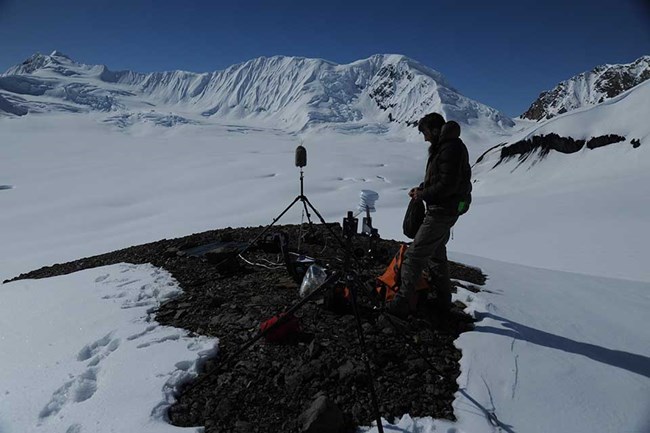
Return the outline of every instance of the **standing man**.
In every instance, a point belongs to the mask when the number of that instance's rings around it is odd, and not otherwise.
[[[411,189],[408,194],[412,199],[424,201],[427,209],[425,218],[412,243],[407,250],[402,264],[400,289],[393,301],[388,304],[388,311],[398,316],[405,317],[416,310],[417,303],[416,284],[428,262],[432,261],[434,274],[433,281],[437,292],[436,310],[443,315],[451,309],[451,285],[447,260],[446,245],[450,237],[450,232],[459,217],[468,210],[471,199],[471,171],[467,148],[460,138],[460,125],[453,121],[446,122],[439,113],[429,113],[418,122],[418,129],[423,135],[425,141],[430,143],[428,160],[423,183]]]

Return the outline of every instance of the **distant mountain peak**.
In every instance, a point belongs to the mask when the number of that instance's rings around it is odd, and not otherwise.
[[[562,81],[553,89],[543,92],[520,117],[524,119],[539,120],[549,119],[563,113],[580,108],[598,104],[614,97],[638,85],[644,81],[650,79],[650,55],[645,55],[630,63],[624,64],[607,64],[598,66],[591,70],[579,74],[567,80]]]
[[[68,60],[72,60],[69,56],[57,50],[54,50],[50,55],[50,57],[55,57],[64,58]]]
[[[76,63],[67,55],[57,50],[54,50],[48,55],[40,53],[36,53],[31,56],[20,64],[14,66],[8,69],[3,75],[21,75],[32,74],[37,71],[52,65],[76,65]]]

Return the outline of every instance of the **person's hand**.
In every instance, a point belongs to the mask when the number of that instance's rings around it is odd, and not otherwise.
[[[408,193],[410,198],[418,201],[422,200],[422,190],[418,188],[412,188]]]

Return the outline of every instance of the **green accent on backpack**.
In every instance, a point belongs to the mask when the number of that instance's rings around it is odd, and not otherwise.
[[[459,202],[457,212],[458,210],[458,214],[460,215],[464,214],[467,210],[468,209],[467,202],[463,200]]]

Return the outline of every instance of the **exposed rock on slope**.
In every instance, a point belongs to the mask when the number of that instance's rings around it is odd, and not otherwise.
[[[537,154],[539,159],[543,159],[547,154],[553,150],[561,153],[568,154],[577,152],[586,146],[589,150],[615,143],[626,141],[625,137],[612,134],[604,136],[595,137],[588,140],[576,140],[570,137],[562,137],[556,134],[550,134],[548,135],[534,136],[528,139],[520,141],[510,145],[504,145],[500,147],[500,158],[495,165],[495,167],[504,161],[516,156],[523,162],[533,154]],[[481,157],[477,162],[481,161]]]
[[[0,112],[4,112],[10,114],[21,116],[28,114],[28,110],[20,106],[13,103],[6,99],[0,94]]]

